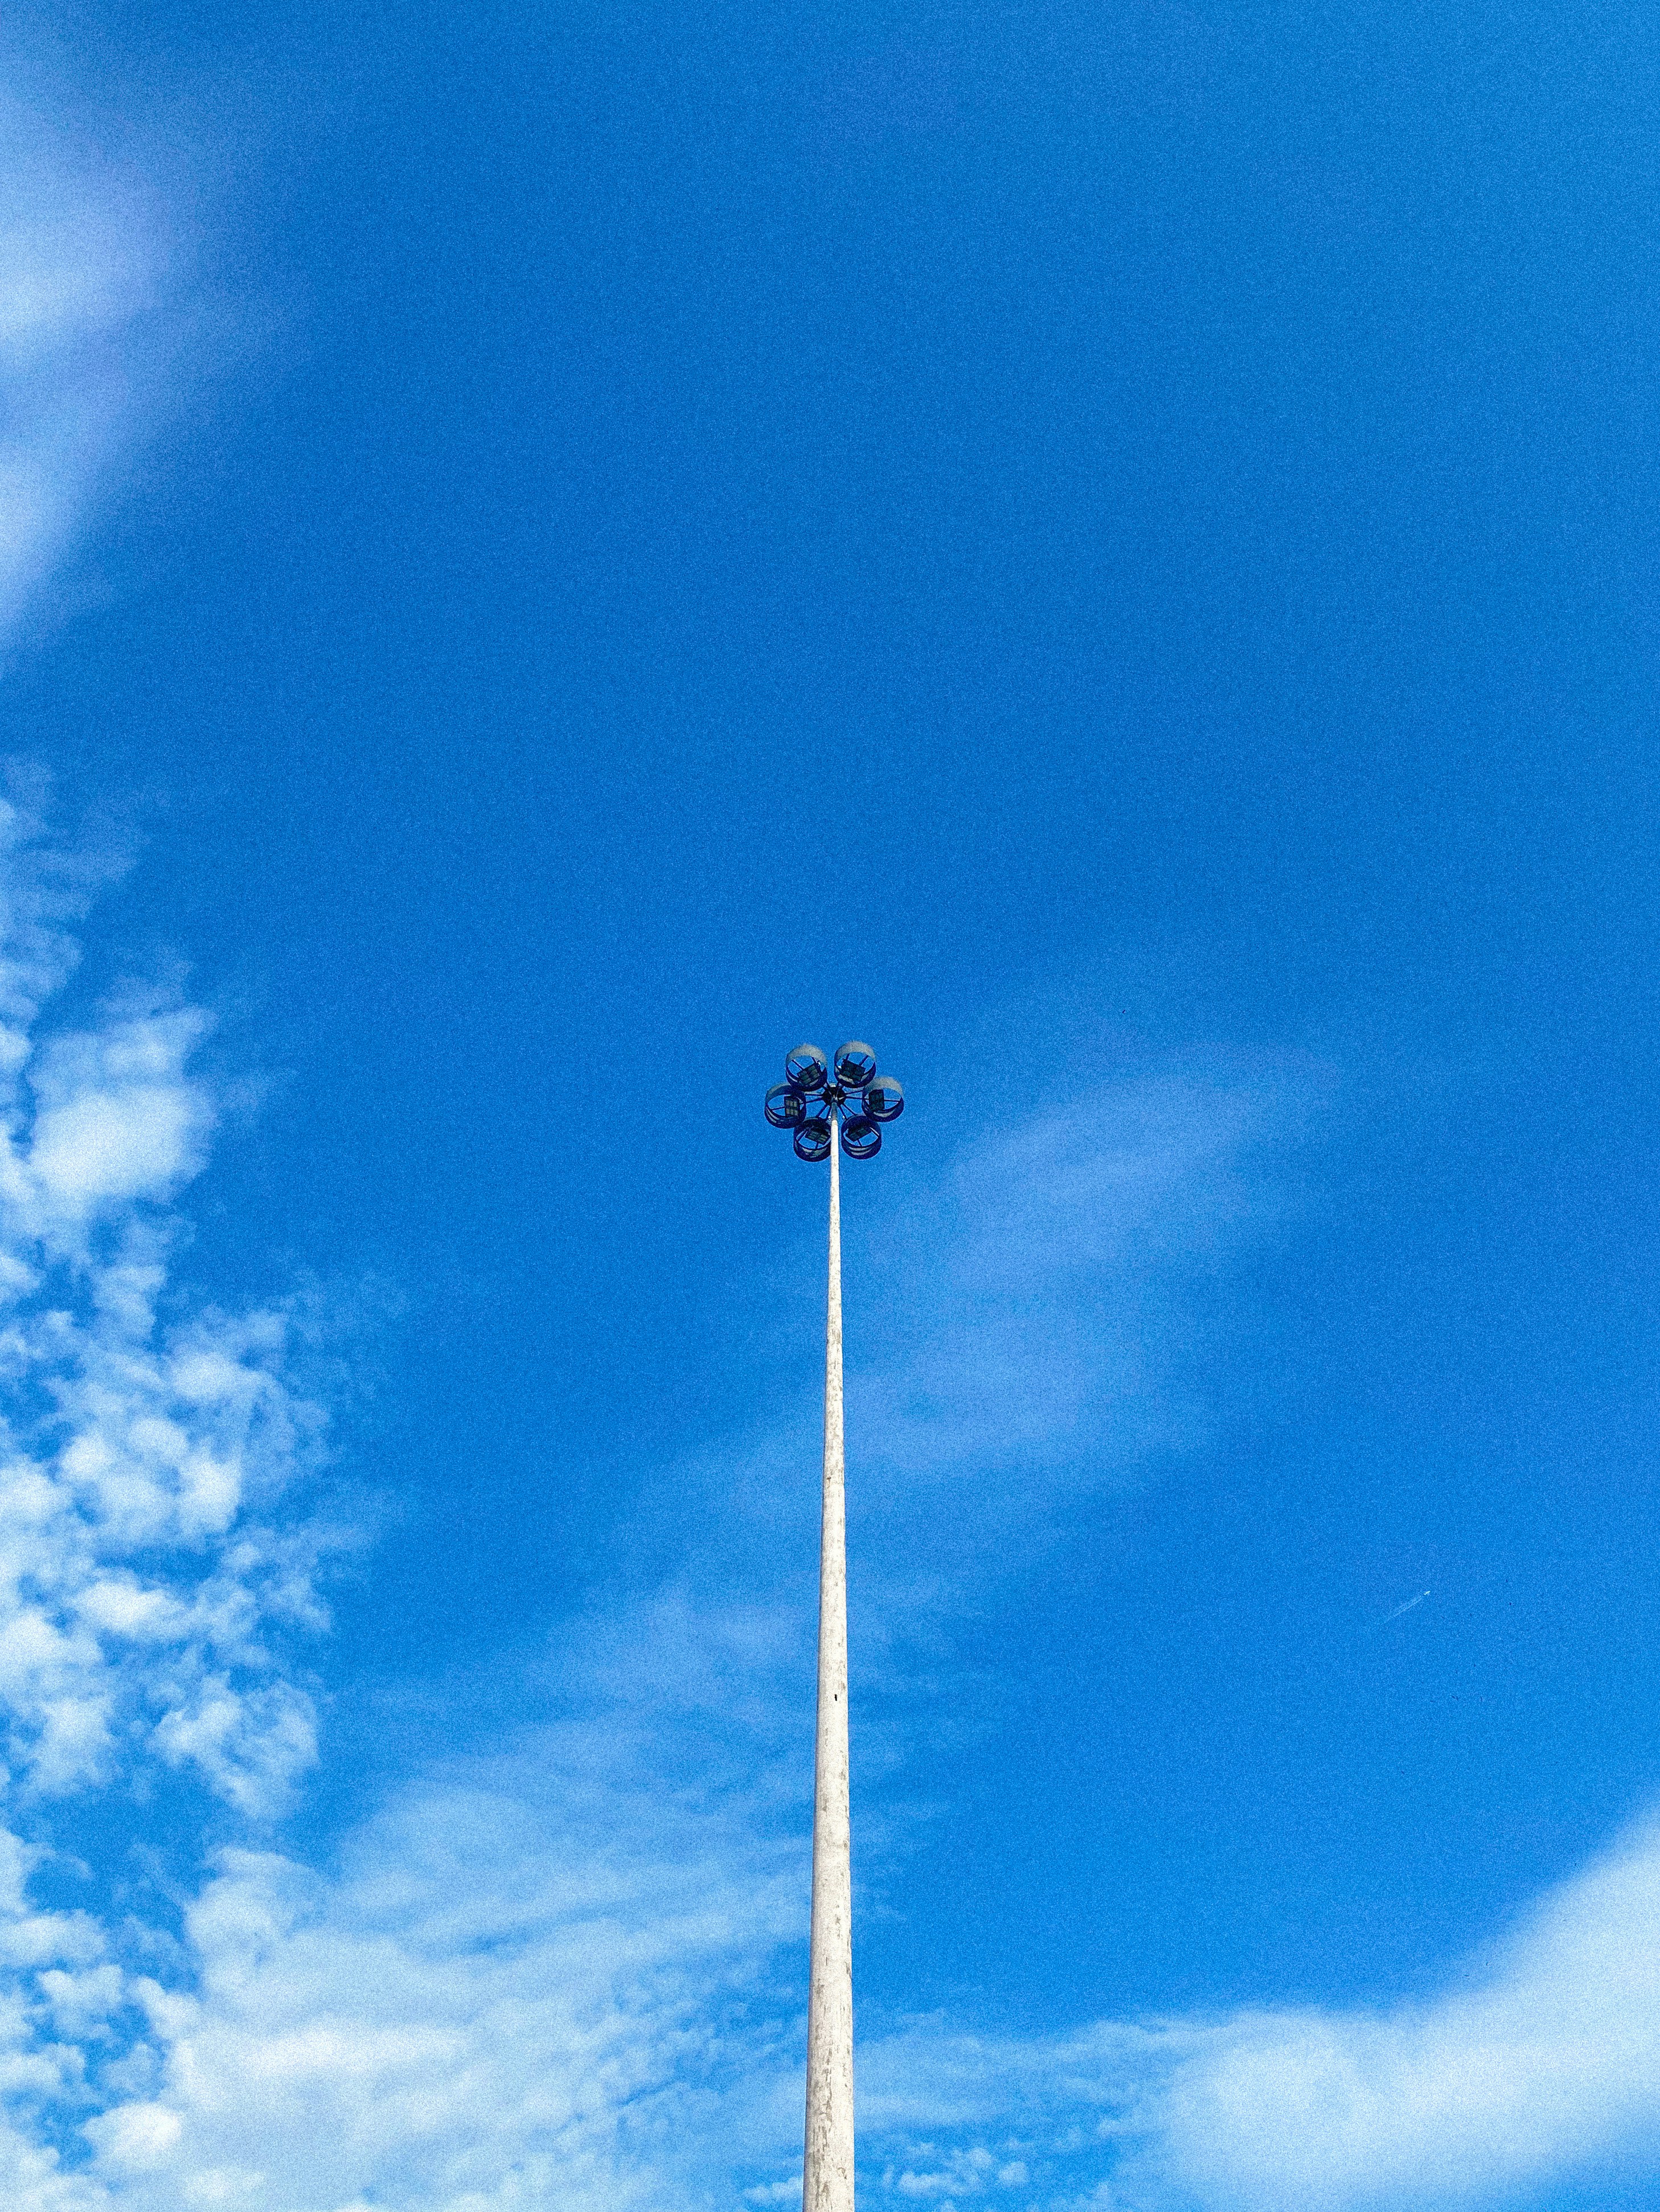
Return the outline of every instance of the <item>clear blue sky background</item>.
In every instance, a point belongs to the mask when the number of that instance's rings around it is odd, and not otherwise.
[[[879,1161],[845,1177],[862,2201],[1191,2212],[1660,2206],[1656,1308],[1657,21],[1631,0],[1496,7],[1190,0],[889,6],[87,5],[17,13],[0,48],[1,742],[16,763],[8,892],[9,1269],[15,1310],[0,1682],[12,1733],[9,2201],[49,2212],[227,2203],[277,2212],[787,2204],[798,2186],[824,1182],[759,1116],[787,1046],[868,1036],[909,1102]],[[237,1500],[191,1504],[210,1428]],[[258,1381],[202,1383],[181,1344]]]

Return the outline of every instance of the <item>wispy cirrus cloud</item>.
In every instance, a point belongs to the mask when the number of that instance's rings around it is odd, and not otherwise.
[[[1217,1051],[1128,1054],[1121,1067],[1091,1068],[1077,1097],[1049,1097],[961,1132],[933,1170],[914,1170],[903,1158],[904,1123],[894,1148],[902,1188],[867,1210],[856,1179],[890,1169],[850,1172],[843,1210],[850,1544],[863,1632],[886,1638],[904,1622],[927,1639],[942,1621],[976,1611],[1008,1576],[1029,1569],[1067,1515],[1191,1458],[1228,1418],[1216,1395],[1217,1304],[1211,1287],[1280,1230],[1300,1203],[1298,1153],[1329,1106],[1334,1072],[1297,1056]],[[773,1415],[753,1434],[724,1439],[672,1470],[673,1495],[708,1500],[693,1541],[699,1586],[778,1587],[785,1559],[810,1564],[817,1492],[802,1471],[814,1464],[819,1418],[816,1362],[804,1386],[800,1353],[822,1330],[822,1261],[805,1240],[768,1284],[769,1310],[782,1318]]]
[[[140,1977],[126,1992],[143,2014],[155,2091],[113,2106],[88,2126],[98,2172],[125,2206],[167,2208],[218,2189],[234,2201],[294,2207],[386,2201],[437,2206],[660,2207],[714,2200],[722,2166],[740,2152],[752,2080],[793,2057],[795,2022],[775,1984],[775,1953],[799,1932],[805,1867],[798,1838],[765,1840],[725,1805],[685,1805],[652,1790],[645,1775],[585,1776],[553,1732],[506,1771],[412,1789],[350,1844],[342,1875],[328,1881],[277,1856],[230,1852],[186,1917],[195,1986],[171,1992]]]
[[[854,1348],[851,1388],[877,1494],[933,1504],[936,1486],[981,1475],[995,1543],[1006,1512],[1024,1519],[1061,1494],[1111,1488],[1206,1438],[1215,1419],[1194,1356],[1203,1338],[1193,1291],[1280,1224],[1290,1203],[1289,1165],[1299,1136],[1329,1091],[1329,1072],[1297,1060],[1214,1052],[1152,1055],[1012,1120],[964,1134],[932,1188],[909,1194],[899,1223],[857,1221],[848,1241],[850,1273],[879,1286],[869,1308],[869,1346]]]
[[[153,186],[136,171],[99,153],[93,129],[22,97],[0,77],[0,640],[9,633],[66,552],[100,488],[151,428],[185,356],[189,326],[187,257]]]

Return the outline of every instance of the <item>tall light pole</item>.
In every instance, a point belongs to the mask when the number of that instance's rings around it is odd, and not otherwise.
[[[807,2073],[803,2212],[854,2212],[854,2107],[850,1843],[842,1370],[838,1148],[854,1160],[872,1158],[881,1148],[881,1123],[896,1119],[904,1106],[901,1085],[877,1073],[875,1055],[856,1041],[841,1047],[830,1065],[814,1046],[800,1046],[786,1058],[787,1081],[766,1094],[765,1115],[775,1126],[792,1129],[797,1156],[811,1164],[830,1159],[829,1246]]]

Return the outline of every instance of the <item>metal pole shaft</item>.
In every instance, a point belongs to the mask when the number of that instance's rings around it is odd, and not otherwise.
[[[821,1550],[821,1573],[804,2193],[804,2212],[854,2212],[854,2114],[850,1832],[838,1146],[839,1115],[832,1118]]]

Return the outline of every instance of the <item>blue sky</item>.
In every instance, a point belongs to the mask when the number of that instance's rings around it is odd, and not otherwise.
[[[818,17],[782,6],[87,5],[17,9],[0,32],[0,2196],[23,2212],[737,2212],[800,2202],[824,1186],[759,1115],[789,1045],[865,1036],[907,1086],[907,1115],[844,1191],[861,2204],[968,2212],[1604,2212],[1660,2205],[1660,1741],[1657,1741],[1655,861],[1656,23],[1637,6],[916,5]]]

